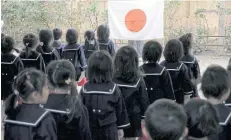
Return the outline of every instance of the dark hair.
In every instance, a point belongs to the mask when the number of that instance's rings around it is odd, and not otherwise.
[[[95,34],[93,30],[87,30],[84,35],[85,40],[87,37],[88,40],[92,40],[95,39]]]
[[[115,78],[119,78],[126,82],[133,82],[137,81],[137,80],[140,76],[140,72],[138,66],[138,55],[134,48],[133,48],[130,46],[124,46],[118,50],[116,54],[114,63],[115,67]]]
[[[14,46],[15,43],[13,38],[9,36],[4,36],[6,37],[1,38],[1,49],[2,53],[6,54],[11,52],[13,50]]]
[[[150,135],[153,140],[179,140],[183,134],[187,124],[187,117],[182,107],[178,104],[171,100],[165,99],[159,99],[150,105],[146,111],[145,116],[145,125]]]
[[[192,99],[184,106],[186,114],[187,114],[188,118],[187,126],[189,130],[189,132],[188,136],[191,136],[197,138],[201,138],[209,136],[215,134],[219,131],[219,120],[218,115],[215,108],[214,109],[213,105],[208,102],[204,100],[196,99]]]
[[[67,43],[72,44],[77,43],[78,38],[78,34],[77,30],[72,28],[73,29],[68,29],[67,33],[66,34],[66,39]]]
[[[95,50],[99,50],[99,45],[95,37],[95,34],[93,30],[87,30],[84,35],[85,38],[84,47],[86,50],[94,48]],[[87,57],[89,56],[86,56],[86,53],[85,56]]]
[[[53,34],[52,34],[51,30],[47,29],[44,29],[40,31],[39,34],[39,38],[40,42],[43,42],[45,44],[43,45],[48,45],[52,42],[53,38]]]
[[[146,42],[143,49],[142,56],[144,62],[156,62],[160,60],[162,52],[162,47],[160,43],[156,41],[149,41],[147,42]]]
[[[53,32],[54,40],[59,40],[61,38],[62,34],[62,30],[58,28],[54,28],[56,29],[53,29]]]
[[[192,47],[193,36],[192,33],[188,33],[186,34],[181,36],[179,39],[182,43],[183,45],[184,54],[186,55],[189,54],[189,51]]]
[[[67,103],[66,107],[70,108],[71,112],[67,121],[68,124],[73,118],[76,113],[76,111],[81,111],[80,108],[83,109],[83,107],[80,96],[78,98],[78,92],[76,88],[75,82],[76,73],[74,65],[69,61],[67,60],[55,60],[50,63],[47,68],[48,72],[48,78],[49,82],[53,88],[57,88],[68,89],[70,88],[70,96],[66,97]],[[70,79],[71,81],[70,83],[66,83],[66,79],[67,80]]]
[[[229,80],[227,71],[222,67],[218,65],[212,65],[207,68],[202,77],[201,84],[201,88],[205,97],[212,97],[217,99],[221,99],[221,97],[228,92],[230,88],[229,85]]]
[[[108,41],[109,40],[110,32],[109,27],[107,25],[103,24],[98,27],[97,32],[98,40]]]
[[[19,73],[14,81],[13,86],[12,86],[14,91],[19,94],[20,97],[25,101],[27,101],[29,96],[34,92],[38,92],[40,94],[44,94],[42,93],[43,87],[47,84],[46,81],[46,77],[44,73],[35,69],[31,68],[29,69],[25,69]],[[17,108],[15,108],[16,100],[16,96],[17,95],[13,94],[9,96],[6,101],[6,108],[5,112],[7,116],[12,117],[14,117],[17,112]]]
[[[34,34],[30,33],[30,34],[25,35],[23,39],[23,42],[26,47],[25,51],[26,49],[26,55],[25,55],[27,59],[31,54],[31,50],[36,47],[36,46],[38,43],[38,37]]]
[[[113,71],[113,62],[111,57],[109,53],[105,51],[97,51],[92,54],[88,60],[87,79],[88,77],[89,82],[95,83],[99,84],[104,83],[111,81],[112,81]]]
[[[179,40],[175,39],[171,39],[173,40],[169,40],[166,45],[164,49],[164,57],[167,62],[178,62],[182,56],[183,54],[183,46],[182,44]]]
[[[227,69],[229,71],[231,71],[231,59],[230,57],[229,63]]]

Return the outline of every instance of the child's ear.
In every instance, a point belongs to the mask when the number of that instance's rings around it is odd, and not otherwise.
[[[188,135],[188,128],[186,126],[183,134],[183,136],[185,139]]]

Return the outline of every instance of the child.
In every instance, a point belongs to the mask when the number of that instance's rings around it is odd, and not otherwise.
[[[14,40],[13,38],[9,36],[4,36],[6,37],[1,38],[1,53],[2,51],[1,58],[1,76],[2,80],[1,85],[1,100],[5,100],[8,96],[9,95],[13,92],[12,89],[12,84],[15,77],[24,67],[23,68],[23,64],[20,58],[16,56],[11,53],[13,49],[14,45]]]
[[[92,134],[92,140],[118,140],[118,130],[120,135],[122,138],[123,130],[121,129],[128,127],[129,123],[126,109],[125,104],[120,91],[116,84],[112,82],[113,70],[113,63],[111,58],[108,52],[104,51],[98,51],[93,53],[90,57],[88,61],[88,65],[87,74],[88,82],[82,87],[81,91],[81,95],[84,105],[87,107],[89,115],[90,126]]]
[[[84,49],[86,60],[88,60],[91,54],[94,53],[94,52],[99,50],[99,45],[95,37],[95,34],[93,30],[87,30],[84,35],[85,39]]]
[[[47,80],[45,74],[35,69],[25,69],[17,75],[17,77],[14,82],[13,87],[15,94],[11,94],[8,98],[6,102],[6,110],[5,112],[7,116],[4,120],[5,126],[4,136],[4,140],[39,140],[37,139],[44,140],[57,140],[56,131],[56,124],[52,115],[47,111],[38,105],[46,103],[49,93],[47,84]],[[16,96],[19,96],[22,101],[22,104],[16,106]]]
[[[197,88],[197,84],[199,84],[201,77],[200,72],[200,68],[198,62],[196,58],[192,53],[193,41],[193,35],[191,33],[187,33],[179,38],[183,45],[184,54],[181,60],[187,67],[189,72],[189,75],[191,79],[193,90],[193,97],[196,97],[198,94]]]
[[[144,114],[149,104],[148,94],[147,93],[145,83],[143,79],[140,75],[140,73],[138,65],[138,56],[137,52],[131,47],[129,46],[125,46],[121,48],[120,48],[116,54],[115,59],[115,73],[113,81],[115,82],[120,89],[123,97],[125,100],[126,107],[128,112],[129,118],[131,124],[131,128],[125,129],[125,137],[140,137],[141,135],[141,119],[145,118],[144,117]]]
[[[54,49],[51,45],[53,38],[52,32],[50,30],[46,29],[39,31],[39,39],[41,43],[36,49],[37,52],[41,53],[44,60],[46,67],[51,61],[60,59],[60,57],[56,49]]]
[[[63,52],[62,57],[64,59],[66,59],[72,62],[75,67],[76,71],[76,80],[77,82],[81,75],[81,72],[85,70],[87,67],[86,61],[84,53],[82,46],[79,46],[81,45],[77,43],[78,38],[78,34],[76,30],[74,29],[68,29],[66,36],[66,40],[68,44],[63,48]]]
[[[216,134],[219,130],[219,122],[218,115],[215,108],[214,109],[213,105],[208,102],[204,100],[196,99],[192,99],[185,105],[184,106],[185,111],[188,117],[188,121],[187,126],[189,130],[188,136],[188,140],[205,140],[209,139],[209,136]]]
[[[220,128],[219,135],[214,136],[212,139],[213,140],[230,140],[231,138],[231,109],[223,104],[224,100],[225,102],[229,96],[230,92],[230,85],[227,71],[222,67],[218,65],[212,65],[207,68],[202,77],[201,86],[202,91],[204,95],[210,103],[214,105],[217,111],[218,111]]]
[[[61,140],[69,140],[73,139],[84,140],[91,140],[91,133],[89,127],[89,123],[87,111],[83,104],[82,103],[77,91],[75,83],[74,84],[75,78],[75,69],[73,65],[70,61],[66,60],[60,60],[58,61],[54,61],[49,64],[47,68],[48,70],[48,74],[50,86],[50,93],[47,104],[44,105],[44,108],[52,113],[56,121],[57,125],[57,131],[58,139]]]
[[[44,72],[46,72],[45,64],[41,54],[37,52],[34,50],[35,48],[38,44],[38,37],[34,34],[30,33],[30,34],[25,35],[23,39],[23,42],[25,46],[25,51],[21,53],[19,57],[21,58],[25,68],[31,68],[31,67],[35,68]]]
[[[145,84],[146,84],[146,89],[148,93],[150,103],[152,103],[157,100],[162,98],[166,98],[170,99],[175,100],[174,92],[173,90],[171,78],[166,68],[158,64],[158,62],[160,59],[162,52],[162,48],[161,44],[155,41],[149,41],[144,45],[143,49],[142,56],[144,64],[140,67],[143,72]]]
[[[230,61],[228,66],[227,69],[229,77],[230,83],[230,88],[231,86],[231,61]],[[231,93],[228,98],[225,102],[225,105],[231,107]]]
[[[154,140],[183,140],[184,137],[187,136],[187,117],[182,107],[171,100],[165,99],[159,99],[150,105],[147,110],[145,114],[145,126],[142,130],[145,137]]]
[[[165,60],[160,64],[165,67],[169,72],[172,80],[174,92],[176,100],[177,103],[182,104],[184,103],[184,98],[188,98],[187,99],[192,95],[193,91],[191,84],[191,83],[188,72],[187,66],[181,62],[180,61],[183,51],[183,47],[182,43],[178,40],[175,39],[169,40],[166,45],[164,51],[164,56]]]
[[[114,44],[109,38],[110,35],[110,31],[108,26],[103,24],[104,25],[100,25],[97,30],[97,33],[99,45],[100,50],[105,50],[109,52],[112,57],[115,55],[115,49]]]
[[[62,50],[62,48],[65,46],[61,43],[60,39],[62,36],[62,30],[58,28],[54,28],[56,29],[53,29],[53,34],[54,40],[51,46],[57,50],[60,56],[61,56]]]

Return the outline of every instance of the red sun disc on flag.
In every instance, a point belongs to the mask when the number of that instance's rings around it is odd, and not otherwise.
[[[140,9],[135,9],[131,10],[126,14],[125,19],[125,24],[127,29],[132,32],[137,32],[141,31],[144,27],[146,23],[146,15],[144,11]]]

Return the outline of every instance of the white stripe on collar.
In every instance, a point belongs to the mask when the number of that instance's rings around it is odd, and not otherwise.
[[[147,76],[152,75],[162,75],[164,70],[165,70],[165,66],[160,73],[143,73],[142,75],[146,76],[147,74]]]
[[[227,104],[224,105],[226,106],[231,106],[231,103],[227,103]]]
[[[117,84],[117,86],[122,87],[129,87],[136,88],[137,87],[139,83],[141,78],[139,78],[139,79],[135,85],[127,85],[121,84]]]
[[[16,56],[14,60],[10,62],[1,62],[1,64],[13,64],[16,60],[18,57]]]
[[[54,48],[52,51],[48,53],[44,52],[43,54],[52,54],[55,50]]]
[[[45,109],[48,111],[52,112],[53,113],[67,114],[70,114],[70,111],[68,109],[67,111],[59,110],[52,109],[44,108]]]
[[[169,71],[179,71],[181,68],[183,64],[182,62],[180,66],[179,66],[175,69],[166,69]]]
[[[33,61],[38,60],[38,59],[41,54],[39,54],[36,59],[22,59],[21,57],[21,60],[32,60]]]
[[[227,124],[231,118],[231,111],[228,116],[225,121],[226,122],[219,122],[219,124],[223,126],[226,125],[227,125]]]
[[[130,124],[129,122],[128,124],[117,126],[119,128],[124,128],[131,125]]]
[[[45,111],[42,116],[40,116],[38,120],[34,123],[22,122],[21,121],[7,120],[7,116],[4,120],[5,123],[15,124],[29,126],[33,126],[33,127],[37,126],[40,121],[49,113],[49,111]]]
[[[85,88],[85,86],[83,86],[83,92],[86,93],[94,93],[98,94],[96,93],[105,94],[113,94],[116,87],[116,84],[114,84],[114,86],[112,90],[109,90],[109,92],[103,91],[87,91]]]
[[[76,49],[63,49],[63,51],[76,51],[80,48],[79,47]]]
[[[102,43],[98,42],[99,45],[109,45],[110,41],[110,40],[106,43]]]
[[[181,62],[189,64],[195,63],[196,59],[194,56],[194,60],[190,62],[188,61],[181,61]]]

